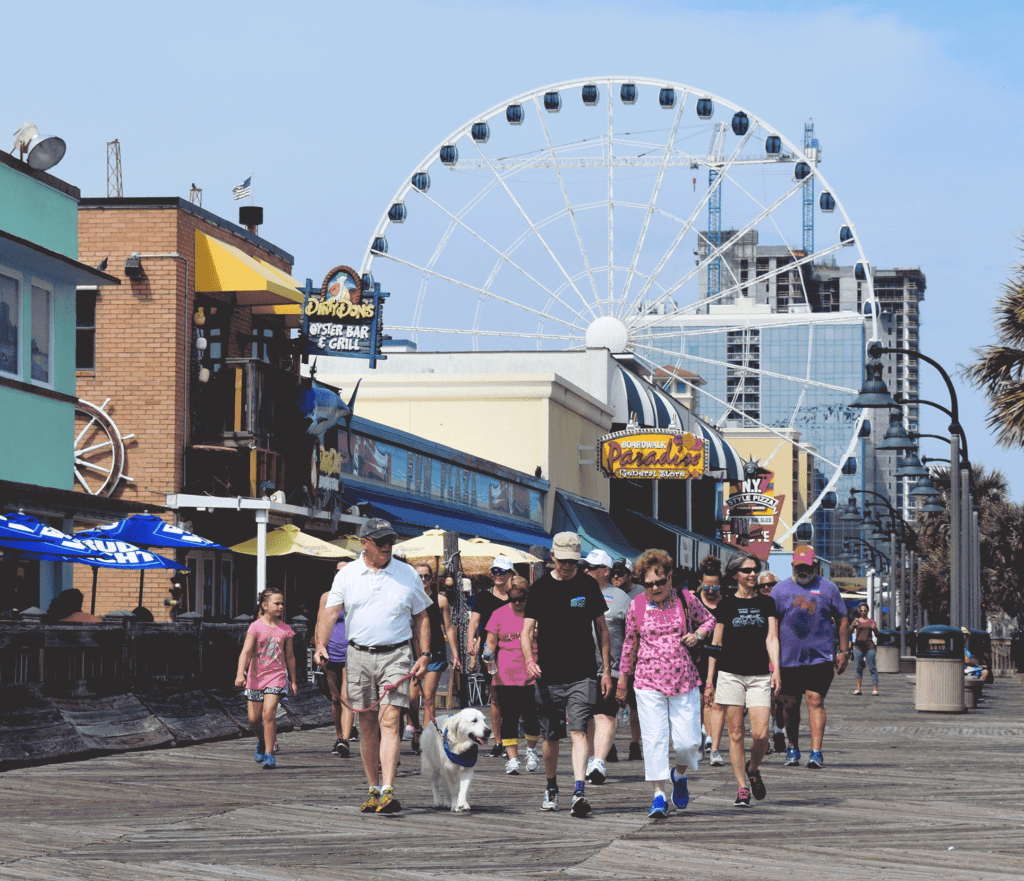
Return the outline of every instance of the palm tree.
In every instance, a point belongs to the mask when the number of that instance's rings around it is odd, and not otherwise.
[[[973,467],[971,476],[972,496],[978,507],[982,580],[982,601],[985,612],[1000,609],[1011,615],[1019,616],[1024,609],[1023,586],[1020,573],[1024,555],[1020,543],[1024,526],[1024,508],[1007,501],[1008,483],[1001,471]],[[950,481],[948,468],[938,468],[931,475],[946,510],[933,514],[918,514],[915,525],[919,541],[919,565],[917,583],[917,598],[923,608],[927,608],[932,622],[949,621],[950,522],[948,510]]]
[[[997,443],[1005,447],[1024,446],[1024,264],[1017,263],[995,306],[998,345],[985,346],[975,350],[977,360],[965,368],[964,373],[971,382],[985,392],[991,408],[986,423],[996,434]],[[1024,237],[1021,237],[1021,249],[1024,250]]]

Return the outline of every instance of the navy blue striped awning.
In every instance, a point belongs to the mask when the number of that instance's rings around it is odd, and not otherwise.
[[[742,459],[717,430],[703,422],[667,392],[650,383],[621,365],[613,385],[610,403],[615,411],[614,422],[629,424],[632,416],[638,426],[644,428],[677,429],[701,435],[707,443],[708,455],[708,470],[731,480],[741,480],[743,475]]]

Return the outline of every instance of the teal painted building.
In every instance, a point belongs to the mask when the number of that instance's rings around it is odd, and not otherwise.
[[[67,528],[73,519],[78,497],[74,490],[76,302],[76,286],[119,285],[119,280],[77,261],[79,190],[50,174],[34,170],[18,158],[0,152],[0,511],[25,510],[60,528]],[[43,607],[58,590],[70,585],[69,567],[51,563],[24,564],[5,556],[0,571],[0,607],[22,608],[26,597]],[[41,500],[39,491],[51,491],[49,498]]]

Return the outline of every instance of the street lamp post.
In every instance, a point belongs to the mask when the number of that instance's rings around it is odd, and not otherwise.
[[[960,478],[959,454],[963,431],[959,418],[958,402],[955,389],[947,372],[936,360],[914,349],[882,346],[877,339],[868,344],[867,354],[873,360],[866,366],[867,378],[861,394],[850,404],[855,407],[889,407],[896,403],[889,395],[881,376],[881,364],[877,360],[882,354],[903,354],[926,362],[938,370],[946,385],[951,399],[950,446],[951,453],[950,530],[950,614],[952,626],[959,626],[964,619],[963,610],[966,606],[965,597],[963,546],[966,536],[966,526],[969,521],[965,517],[963,494]]]

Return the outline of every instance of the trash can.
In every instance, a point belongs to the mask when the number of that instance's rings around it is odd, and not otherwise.
[[[964,636],[959,629],[944,625],[933,625],[920,629],[918,636],[918,644],[915,695],[915,709],[919,712],[965,713],[964,692]]]
[[[876,631],[876,668],[878,673],[894,674],[900,672],[900,656],[898,632],[890,629],[884,629]]]

